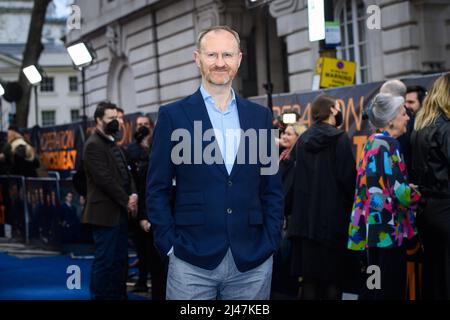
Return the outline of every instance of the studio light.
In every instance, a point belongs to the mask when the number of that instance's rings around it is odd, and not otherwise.
[[[36,125],[39,125],[38,116],[39,112],[38,101],[37,87],[42,80],[44,76],[42,69],[38,66],[34,65],[31,65],[26,67],[22,70],[30,84],[33,86],[35,98],[35,119]]]
[[[31,85],[35,85],[39,84],[42,80],[43,78],[42,74],[39,70],[39,68],[34,65],[29,65],[31,66],[28,66],[23,69],[23,73],[24,73],[27,79],[30,83]]]
[[[282,116],[282,120],[284,124],[289,124],[296,123],[297,121],[297,114],[293,113],[284,113]]]
[[[74,45],[67,47],[67,50],[70,57],[75,66],[78,68],[84,67],[90,65],[93,61],[95,57],[92,50],[85,44],[85,43],[81,42]]]
[[[85,68],[93,63],[96,56],[95,51],[89,46],[82,42],[67,47],[67,51],[76,69],[81,70],[82,84],[82,99],[83,121],[83,127],[85,134],[87,127],[86,105],[85,74]]]

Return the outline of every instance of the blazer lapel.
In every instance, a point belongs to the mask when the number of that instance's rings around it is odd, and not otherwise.
[[[252,128],[252,113],[245,100],[241,98],[236,95],[236,99],[239,118],[240,125],[243,134],[244,133],[249,129]],[[244,136],[242,133],[236,157],[230,176],[231,178],[235,176],[239,170],[244,166],[241,162],[241,164],[237,163],[240,154],[245,155],[245,161],[248,162],[249,160],[249,153],[248,155],[249,148],[248,146],[250,142],[245,143]]]
[[[183,104],[183,108],[185,113],[189,119],[191,124],[193,128],[194,135],[193,140],[200,141],[201,143],[201,157],[203,157],[203,146],[205,142],[203,142],[203,135],[205,131],[212,129],[212,125],[202,96],[200,90],[197,90],[194,94],[187,98],[186,104]],[[206,144],[215,143],[216,145],[216,149],[219,153],[220,158],[222,159],[222,163],[215,163],[213,166],[217,168],[224,174],[228,177],[228,173],[225,166],[220,149],[217,143],[216,137],[214,135],[214,140],[210,142],[206,142]],[[194,123],[201,123],[201,131],[199,125]],[[195,148],[193,152],[196,152]]]

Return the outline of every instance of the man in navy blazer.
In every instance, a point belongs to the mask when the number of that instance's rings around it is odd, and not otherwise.
[[[271,111],[267,108],[236,96],[231,86],[240,64],[242,57],[239,45],[239,35],[227,26],[216,26],[199,33],[194,57],[202,75],[202,85],[194,94],[176,102],[160,107],[158,119],[155,129],[147,181],[147,205],[148,215],[154,231],[155,244],[163,256],[169,255],[169,264],[166,299],[269,299],[272,270],[272,256],[281,239],[283,199],[281,182],[278,173],[278,151],[274,146]],[[172,192],[175,183],[175,200]]]

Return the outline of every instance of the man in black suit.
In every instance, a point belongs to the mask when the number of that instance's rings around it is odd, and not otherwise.
[[[108,102],[99,102],[93,116],[96,122],[96,129],[86,142],[84,147],[83,160],[87,183],[87,202],[83,222],[92,225],[92,232],[95,245],[95,259],[92,266],[90,287],[92,299],[126,299],[127,251],[127,228],[128,212],[135,216],[137,212],[137,198],[136,189],[124,155],[122,151],[115,141],[114,134],[119,130],[119,123],[117,119],[117,108],[115,104]]]

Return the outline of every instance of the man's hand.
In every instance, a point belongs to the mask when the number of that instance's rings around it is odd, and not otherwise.
[[[138,196],[135,194],[133,194],[129,196],[129,199],[127,207],[128,207],[128,211],[134,219],[135,217],[136,219],[138,209],[137,205],[138,201]]]
[[[145,232],[149,232],[150,231],[151,223],[146,219],[142,219],[144,220],[140,220],[140,226]]]

